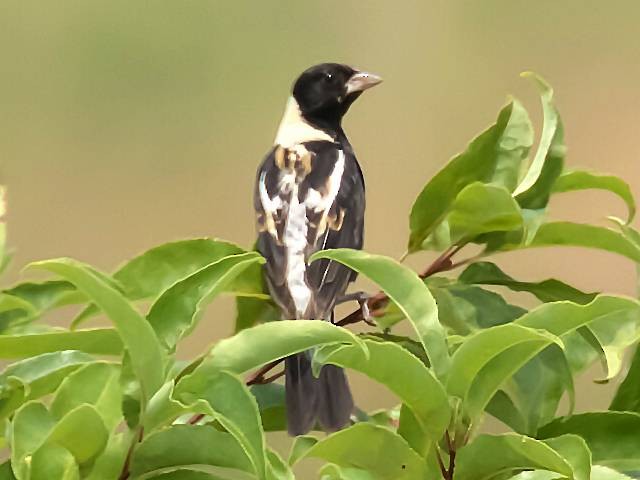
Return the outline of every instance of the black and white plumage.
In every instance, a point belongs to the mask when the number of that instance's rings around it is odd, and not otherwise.
[[[340,248],[362,249],[365,202],[364,179],[352,148],[341,127],[342,118],[353,102],[366,89],[381,82],[380,77],[339,64],[327,63],[312,67],[301,74],[295,83],[272,148],[258,169],[254,197],[254,204],[257,216],[258,249],[266,259],[265,272],[270,294],[282,310],[283,318],[330,320],[336,302],[345,292],[349,283],[355,279],[355,272],[338,263],[324,259],[308,264],[309,257],[318,250]],[[307,433],[318,421],[325,430],[334,431],[347,425],[354,405],[344,372],[336,366],[324,366],[317,380],[311,373],[310,352],[304,352],[285,359],[288,431],[293,435]]]

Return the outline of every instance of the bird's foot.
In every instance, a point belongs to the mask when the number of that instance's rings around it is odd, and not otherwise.
[[[376,325],[370,312],[368,302],[371,297],[371,295],[363,291],[359,291],[348,294],[346,294],[338,298],[336,302],[336,305],[344,303],[351,301],[357,301],[360,307],[363,319],[365,323],[371,326],[376,326]]]

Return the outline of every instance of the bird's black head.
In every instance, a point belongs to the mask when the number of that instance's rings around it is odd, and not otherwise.
[[[302,116],[309,122],[320,126],[339,127],[342,118],[353,102],[363,91],[380,83],[382,79],[378,76],[370,73],[360,71],[346,65],[334,63],[324,63],[309,68],[300,75],[293,86],[293,95],[299,106]]]

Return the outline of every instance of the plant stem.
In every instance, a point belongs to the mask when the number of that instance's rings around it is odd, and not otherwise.
[[[133,436],[124,462],[123,467],[118,480],[127,480],[130,475],[129,469],[134,450],[137,444],[143,440],[144,429],[141,425]]]

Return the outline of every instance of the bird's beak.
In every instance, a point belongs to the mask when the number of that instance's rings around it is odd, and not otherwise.
[[[352,94],[350,93],[360,92],[370,88],[382,82],[382,78],[375,74],[367,72],[357,72],[352,75],[346,84],[347,90],[347,95]]]

